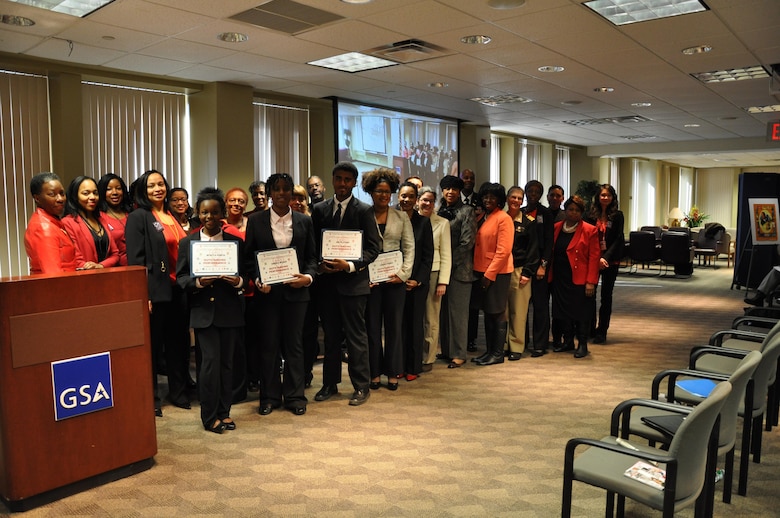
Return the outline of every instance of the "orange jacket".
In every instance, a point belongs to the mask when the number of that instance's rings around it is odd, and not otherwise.
[[[497,274],[512,273],[514,269],[512,251],[514,240],[514,225],[511,217],[504,211],[496,208],[487,218],[478,229],[474,250],[474,271],[483,272],[485,277],[494,282]]]
[[[36,208],[28,223],[24,239],[26,252],[30,260],[30,275],[55,274],[70,271],[75,271],[79,263],[83,263],[83,259],[78,253],[74,242],[68,234],[59,218],[52,216],[42,209]]]

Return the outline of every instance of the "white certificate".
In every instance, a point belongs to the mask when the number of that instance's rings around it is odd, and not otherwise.
[[[374,261],[368,265],[370,283],[374,284],[388,281],[394,275],[396,275],[403,265],[403,255],[401,251],[391,251],[393,252],[380,253]]]
[[[296,249],[292,247],[261,252],[256,252],[256,259],[260,278],[263,284],[278,284],[295,279],[295,274],[300,274]]]
[[[362,230],[322,230],[322,244],[321,257],[323,260],[334,259],[341,259],[349,261],[359,261],[362,257]]]
[[[231,276],[238,275],[238,241],[204,241],[192,240],[190,249],[191,265],[191,275],[194,277],[227,275]]]

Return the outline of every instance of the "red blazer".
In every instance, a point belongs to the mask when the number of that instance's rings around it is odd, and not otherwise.
[[[119,252],[119,257],[120,257],[118,266],[128,266],[127,257],[125,231],[128,215],[121,220],[108,216],[105,212],[101,212],[100,217],[100,221],[109,232],[115,243]]]
[[[110,267],[119,266],[120,255],[116,244],[107,228],[104,229],[109,241],[109,247],[107,257],[102,261],[98,261],[98,257],[92,234],[86,223],[80,217],[69,215],[62,218],[62,221],[68,233],[73,239],[81,257],[81,261],[78,265],[80,268],[84,263],[89,261],[99,263],[105,267]]]
[[[494,282],[497,274],[513,273],[514,268],[512,252],[514,240],[514,224],[511,217],[504,211],[496,209],[487,218],[478,229],[474,249],[474,271],[484,272],[484,276]]]
[[[599,276],[599,262],[601,255],[597,231],[596,227],[582,220],[574,233],[573,237],[566,251],[572,271],[572,280],[575,285],[598,284]],[[558,238],[564,221],[555,222],[554,231],[554,243]],[[553,282],[553,271],[551,262],[550,277],[550,282]]]
[[[65,229],[60,219],[52,216],[42,209],[36,208],[28,223],[24,238],[25,248],[30,261],[30,275],[55,274],[70,271],[75,271],[79,261],[83,262],[77,250],[74,242]]]

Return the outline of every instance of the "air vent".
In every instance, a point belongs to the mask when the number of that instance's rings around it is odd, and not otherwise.
[[[375,56],[403,64],[416,62],[444,56],[453,53],[441,47],[416,39],[411,39],[398,42],[392,44],[363,51],[363,53]]]
[[[614,123],[632,123],[649,122],[651,119],[637,115],[630,115],[632,116],[613,117],[597,119],[587,119],[563,121],[564,123],[576,126],[583,126],[603,124]]]
[[[295,2],[291,0],[273,0],[230,17],[231,19],[250,24],[256,26],[290,34],[295,34],[323,25],[344,19],[342,16]]]
[[[617,123],[635,123],[648,122],[651,120],[643,116],[636,115],[617,117],[607,118],[603,119],[608,122]]]
[[[562,121],[563,123],[575,126],[584,126],[604,124],[611,122],[605,119],[582,119],[580,120],[568,120]]]

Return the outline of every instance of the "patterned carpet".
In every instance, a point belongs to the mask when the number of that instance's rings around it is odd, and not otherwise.
[[[591,355],[579,361],[566,352],[481,368],[469,362],[465,368],[449,370],[443,362],[414,382],[402,381],[399,391],[375,390],[366,406],[350,407],[346,403],[352,388],[342,383],[342,393],[326,402],[310,402],[306,416],[296,416],[280,409],[265,417],[257,414],[257,394],[232,409],[238,429],[220,436],[205,432],[199,422],[197,405],[190,411],[164,406],[165,418],[157,419],[159,450],[155,465],[146,472],[71,496],[28,512],[25,516],[149,516],[153,517],[194,516],[480,516],[559,517],[564,444],[570,437],[600,437],[608,434],[609,416],[615,404],[631,397],[648,397],[652,375],[665,368],[685,366],[689,346],[706,342],[711,333],[723,327],[742,312],[744,291],[730,290],[731,269],[697,269],[690,280],[620,274],[615,292],[615,311],[607,345],[591,345]],[[720,502],[720,486],[716,499],[715,516],[776,516],[780,503],[780,432],[765,433],[762,464],[750,464],[749,497],[734,496],[731,506]],[[603,516],[604,492],[575,482],[573,516]],[[628,501],[627,517],[660,516],[648,509]],[[321,381],[321,365],[316,366],[314,387],[306,392],[311,401]],[[691,509],[680,516],[693,516]]]

